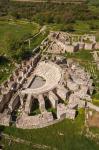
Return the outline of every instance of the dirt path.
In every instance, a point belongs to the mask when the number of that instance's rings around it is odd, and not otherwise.
[[[41,149],[44,150],[42,149],[47,150],[51,150],[51,147],[46,145],[34,144],[30,141],[24,140],[20,138],[15,138],[17,137],[10,136],[7,134],[2,133],[2,138],[9,140],[10,144],[12,143],[10,142],[14,142],[23,144],[28,145],[32,145],[33,148]],[[55,149],[57,150],[56,147]]]
[[[85,108],[85,124],[86,130],[85,128],[86,131],[85,136],[92,139],[93,141],[94,139],[97,143],[98,145],[99,143],[99,134],[94,134],[94,133],[90,131],[87,121],[87,114],[86,116],[87,110]]]

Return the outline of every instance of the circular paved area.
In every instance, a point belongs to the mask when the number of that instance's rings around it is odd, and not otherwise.
[[[44,62],[40,62],[37,67],[34,73],[36,76],[40,76],[40,77],[44,78],[44,79],[46,82],[43,86],[35,89],[26,88],[28,89],[22,91],[22,93],[33,94],[35,95],[36,93],[36,95],[45,93],[52,90],[57,87],[58,84],[61,78],[61,68],[57,65],[51,62],[46,62],[42,61]]]

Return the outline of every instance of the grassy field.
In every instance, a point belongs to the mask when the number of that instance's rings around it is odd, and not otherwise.
[[[17,40],[19,41],[23,39],[27,38],[35,34],[39,31],[40,27],[38,24],[34,23],[30,23],[27,21],[18,20],[16,21],[11,20],[9,21],[0,21],[0,54],[5,53],[7,47],[9,43],[7,42],[11,42],[8,40],[12,39],[17,41]],[[10,36],[10,39],[9,38]]]
[[[26,147],[22,144],[15,144],[12,140],[12,144],[10,146],[6,143],[8,143],[8,140],[4,140],[3,138],[2,143],[7,147],[4,149],[11,150],[21,150],[22,148],[25,150],[34,150],[32,146],[33,145],[38,144],[42,146],[43,145],[49,146],[49,149],[52,150],[89,150],[87,149],[93,150],[97,150],[99,149],[99,145],[96,144],[95,141],[92,140],[85,137],[84,132],[84,110],[79,110],[79,114],[76,119],[75,121],[65,120],[61,122],[54,125],[50,126],[46,128],[39,129],[25,130],[13,128],[8,127],[4,128],[3,132],[10,135],[11,136],[19,138],[32,142],[32,145],[27,145],[26,143]],[[20,147],[18,146],[21,145]],[[42,147],[41,149],[43,149]]]
[[[47,35],[43,35],[41,34],[37,36],[37,37],[32,40],[31,41],[31,47],[30,50],[28,46],[28,42],[24,45],[23,52],[22,50],[20,54],[20,48],[17,49],[17,50],[12,47],[14,49],[10,50],[9,45],[9,43],[12,43],[13,45],[13,41],[15,42],[24,40],[34,35],[39,32],[40,28],[40,26],[39,25],[35,23],[31,23],[25,20],[12,20],[8,21],[0,21],[0,83],[7,79],[7,78],[11,73],[14,68],[14,62],[16,62],[18,58],[18,62],[19,64],[22,58],[23,60],[26,56],[24,55],[28,55],[36,46],[38,46],[45,37]],[[10,54],[12,54],[16,56],[16,59],[12,61],[12,57],[11,59]],[[24,52],[25,50],[26,52],[26,53]]]

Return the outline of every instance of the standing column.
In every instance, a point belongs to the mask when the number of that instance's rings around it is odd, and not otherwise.
[[[28,116],[30,114],[32,103],[32,98],[31,94],[29,94],[26,100],[25,107],[25,112]]]
[[[58,104],[58,98],[51,90],[49,93],[49,99],[51,103],[53,108],[56,108]]]
[[[23,95],[20,93],[19,93],[21,106],[23,107],[23,103],[24,95]]]
[[[42,112],[46,111],[45,110],[45,103],[43,95],[39,95],[38,98],[40,110]]]

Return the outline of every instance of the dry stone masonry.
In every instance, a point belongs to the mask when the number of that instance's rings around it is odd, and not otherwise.
[[[93,80],[91,79],[91,75],[86,72],[78,63],[70,59],[67,59],[60,55],[52,55],[49,59],[49,55],[42,56],[40,52],[33,57],[28,60],[21,63],[12,74],[7,81],[4,82],[0,87],[0,124],[8,126],[13,124],[17,127],[26,129],[27,128],[37,128],[45,126],[55,122],[55,120],[61,120],[65,118],[71,119],[75,119],[76,115],[76,109],[82,108],[89,107],[99,112],[99,108],[95,106],[91,103],[92,101],[91,96],[94,89],[93,84]],[[95,37],[87,35],[82,37],[78,36],[73,36],[71,41],[71,37],[69,34],[61,32],[51,32],[47,39],[42,42],[41,47],[43,49],[47,47],[47,51],[55,53],[62,53],[66,51],[73,52],[77,50],[79,46],[81,48],[86,47],[89,49],[87,45],[83,42],[90,39],[91,43],[90,47],[94,45],[95,47]],[[79,44],[74,42],[75,38],[81,41]],[[54,110],[54,112],[50,110]]]
[[[78,51],[82,49],[85,50],[83,49],[88,50],[99,49],[99,43],[96,42],[96,39],[94,35],[84,34],[86,35],[79,35],[71,34],[64,32],[53,32],[52,30],[48,36],[41,44],[41,49],[43,49],[47,50],[48,53],[54,53],[56,54],[68,52],[71,53]]]

